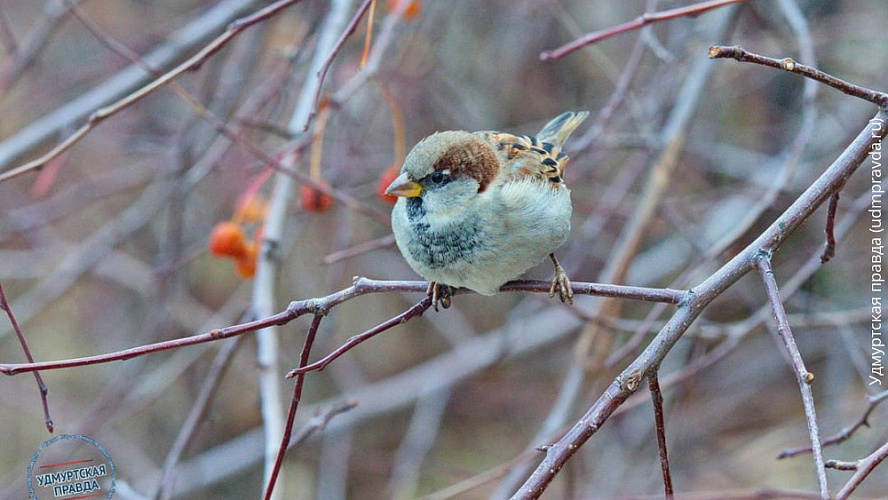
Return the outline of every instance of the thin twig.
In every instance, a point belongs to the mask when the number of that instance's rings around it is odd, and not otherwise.
[[[275,459],[273,467],[266,485],[266,489],[264,499],[269,500],[272,496],[277,478],[280,472],[281,466],[289,444],[297,410],[301,399],[305,376],[300,374],[296,380],[285,426],[279,449]],[[319,327],[324,315],[316,313],[310,326],[305,339],[299,362],[300,367],[305,366],[308,362],[312,346],[316,336]]]
[[[395,326],[405,323],[414,317],[421,316],[432,304],[432,296],[428,296],[402,313],[360,334],[351,337],[341,346],[320,360],[309,365],[301,364],[298,368],[291,371],[286,375],[286,378],[291,378],[295,376],[303,376],[306,372],[323,370],[327,365],[359,344]]]
[[[848,471],[857,471],[859,464],[856,462],[851,462],[835,460],[827,460],[825,463],[825,467],[837,470]]]
[[[544,61],[561,58],[581,48],[605,39],[615,35],[638,29],[649,24],[673,19],[681,17],[696,16],[705,12],[733,4],[745,2],[751,0],[713,0],[706,2],[655,13],[646,13],[629,22],[587,34],[580,38],[553,50],[545,51],[540,54],[540,59]]]
[[[312,119],[316,115],[319,104],[324,81],[333,61],[341,50],[347,40],[354,32],[373,0],[364,0],[347,26],[340,37],[336,42],[317,74],[318,81],[311,104],[311,112],[308,117],[303,126],[302,132],[307,131]],[[372,26],[367,26],[368,33],[372,31]]]
[[[286,310],[257,320],[210,331],[204,334],[145,345],[111,353],[57,361],[15,364],[0,364],[0,374],[12,375],[39,370],[58,369],[120,361],[161,351],[205,343],[246,334],[266,327],[285,324],[305,314],[326,311],[341,303],[366,294],[396,292],[426,292],[429,283],[424,281],[382,281],[356,277],[354,285],[328,296],[291,302]],[[573,294],[616,297],[637,300],[678,304],[684,300],[686,291],[578,282],[572,282]],[[508,283],[501,287],[502,292],[517,292],[548,293],[552,282],[542,281],[521,280]],[[466,289],[457,289],[454,294],[472,293]]]
[[[660,461],[666,499],[671,500],[674,496],[671,474],[668,458],[663,407],[663,399],[658,380],[658,370],[652,369],[647,376],[649,388],[653,405],[655,425]]]
[[[840,444],[848,439],[860,428],[864,426],[869,426],[868,418],[879,404],[888,399],[888,391],[884,391],[868,398],[869,404],[867,408],[859,418],[850,426],[844,428],[836,434],[822,440],[822,447]],[[812,448],[809,446],[784,450],[778,455],[777,459],[790,458],[803,453],[811,452]]]
[[[860,165],[867,156],[873,143],[881,140],[888,112],[881,110],[867,124],[828,169],[797,198],[795,202],[754,241],[702,283],[690,290],[687,300],[681,304],[673,315],[640,355],[626,367],[619,377],[613,382],[564,436],[546,450],[546,457],[512,498],[518,500],[539,498],[564,465],[624,402],[635,390],[626,383],[636,373],[643,373],[658,365],[697,317],[712,301],[753,269],[762,249],[775,250],[822,204],[829,198]]]
[[[801,391],[816,470],[821,495],[824,500],[829,500],[830,496],[825,469],[820,436],[817,422],[812,390],[810,386],[814,379],[814,375],[807,371],[791,330],[780,296],[770,261],[770,252],[763,251],[755,261],[760,275],[765,285],[767,295],[777,323],[777,329],[779,337],[790,358]]]
[[[827,208],[827,214],[824,231],[826,240],[823,251],[821,255],[821,263],[826,263],[834,257],[836,248],[836,242],[834,230],[836,212],[841,193],[837,191],[830,199]]]
[[[5,311],[27,359],[29,363],[34,363],[33,357],[23,334],[3,290],[2,284],[0,284],[0,309]],[[41,374],[35,370],[34,375],[41,398],[44,413],[45,425],[48,432],[53,433],[54,425],[49,411],[47,398],[48,392],[48,388],[44,382]]]
[[[857,468],[855,473],[842,488],[836,496],[836,500],[846,500],[872,471],[882,462],[888,458],[888,441],[870,455],[862,459],[857,462]]]
[[[851,96],[857,97],[877,105],[882,108],[888,107],[888,93],[873,90],[849,82],[807,65],[799,63],[790,58],[776,59],[750,52],[739,46],[711,46],[708,53],[711,59],[732,58],[741,62],[749,62],[783,70],[804,76],[839,90]]]

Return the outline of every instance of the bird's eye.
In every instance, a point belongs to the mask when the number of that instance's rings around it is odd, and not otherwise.
[[[441,171],[437,171],[433,173],[431,177],[431,181],[436,184],[440,184],[444,182],[445,178],[445,174]]]

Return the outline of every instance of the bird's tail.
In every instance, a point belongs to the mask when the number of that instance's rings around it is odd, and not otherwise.
[[[541,142],[545,142],[553,144],[560,148],[571,134],[590,114],[586,111],[580,112],[565,112],[552,120],[537,134],[536,138]]]

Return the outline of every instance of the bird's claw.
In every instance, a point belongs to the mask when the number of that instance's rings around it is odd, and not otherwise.
[[[557,292],[561,301],[573,305],[573,292],[570,280],[562,267],[553,254],[549,254],[555,266],[555,275],[552,281],[548,297],[553,298]]]
[[[439,302],[442,308],[446,309],[451,307],[452,287],[431,281],[427,289],[427,293],[430,297],[432,301],[432,306],[437,313]]]

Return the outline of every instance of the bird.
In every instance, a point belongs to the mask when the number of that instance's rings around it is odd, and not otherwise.
[[[556,270],[549,292],[550,299],[557,292],[561,301],[573,304],[573,293],[569,278],[553,253],[569,239],[572,210],[570,191],[564,181],[564,170],[569,160],[561,148],[571,134],[588,116],[588,112],[564,112],[550,121],[534,137],[494,131],[442,131],[429,136],[418,142],[406,157],[399,174],[386,189],[386,193],[398,197],[392,211],[392,228],[398,248],[412,269],[429,282],[428,294],[436,311],[439,303],[445,308],[450,307],[453,289],[464,287],[483,295],[494,295],[504,283],[517,278],[549,256]]]

